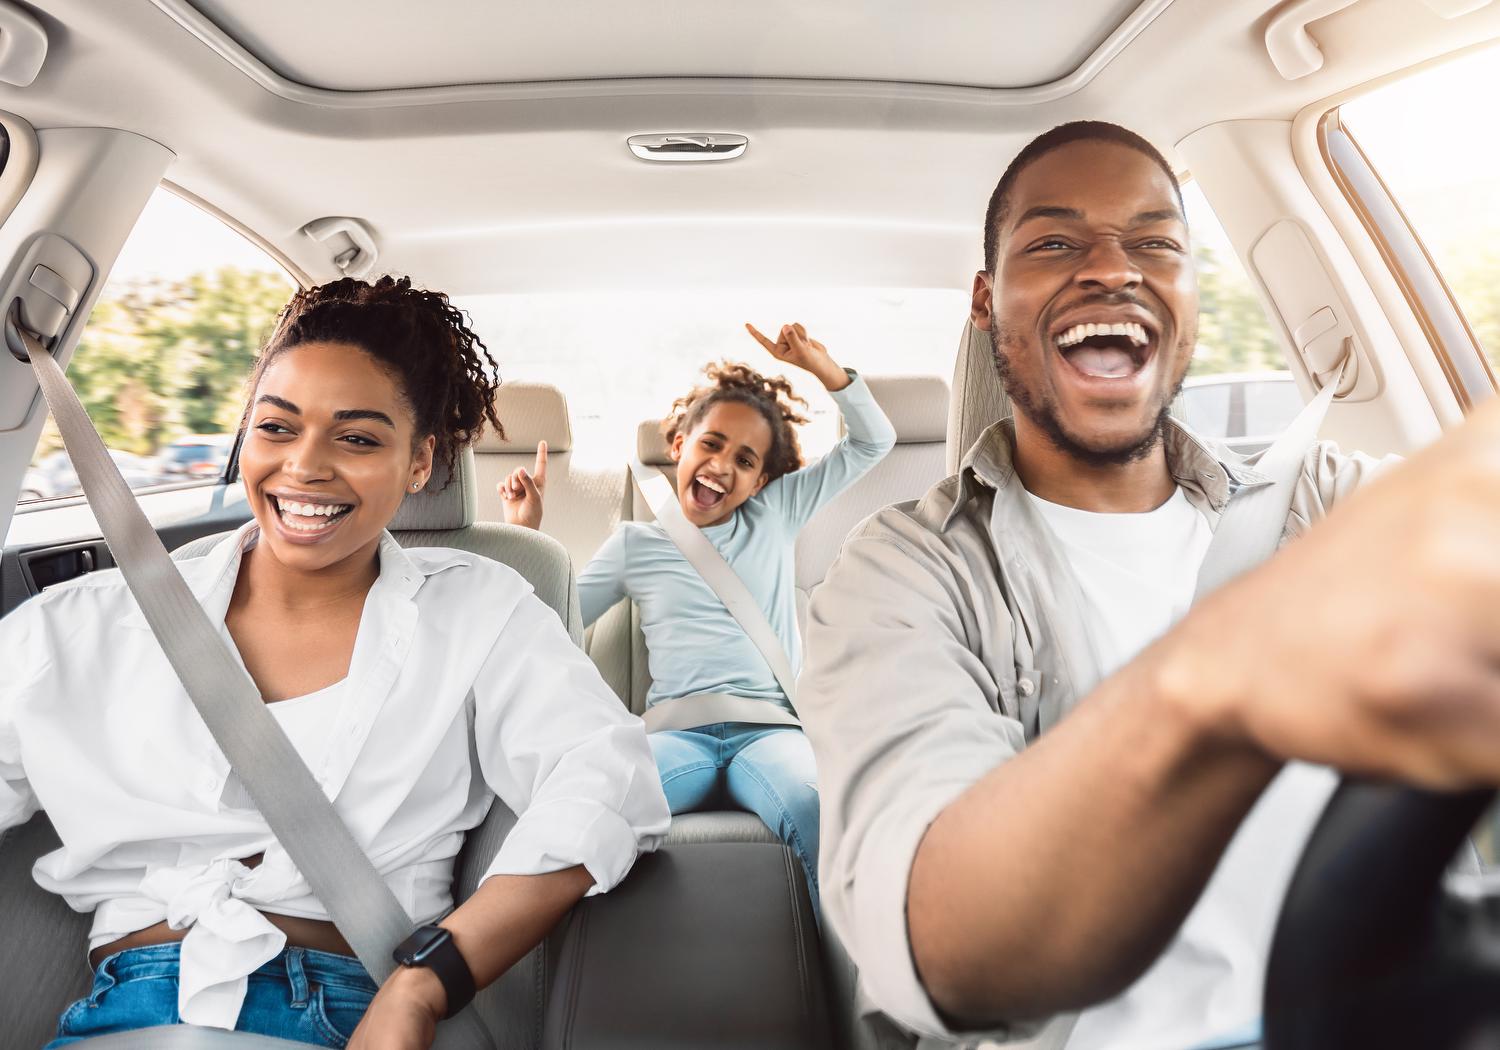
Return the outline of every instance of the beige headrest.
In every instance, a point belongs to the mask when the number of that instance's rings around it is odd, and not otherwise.
[[[956,473],[960,462],[984,430],[997,421],[1011,414],[1011,404],[995,369],[988,334],[978,330],[967,320],[961,338],[952,381],[947,426],[947,471]]]
[[[496,413],[505,428],[506,436],[503,440],[490,429],[486,429],[477,446],[478,453],[524,453],[534,451],[539,441],[546,440],[550,452],[567,452],[571,450],[572,438],[566,399],[560,389],[545,383],[508,382],[501,387],[496,399]]]
[[[669,447],[661,432],[661,419],[651,419],[642,422],[638,427],[637,436],[637,455],[644,464],[655,466],[669,466],[673,464],[669,451]]]
[[[476,471],[473,448],[465,448],[455,462],[455,475],[450,484],[443,485],[445,475],[439,465],[427,485],[417,494],[407,496],[402,502],[389,526],[390,531],[421,530],[442,530],[466,528],[474,523],[477,517]]]
[[[893,425],[899,444],[946,441],[947,436],[947,419],[949,408],[949,387],[945,380],[935,376],[868,376],[866,381],[872,394]]]

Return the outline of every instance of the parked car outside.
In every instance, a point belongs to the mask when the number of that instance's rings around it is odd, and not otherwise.
[[[228,461],[234,438],[233,434],[196,434],[178,438],[162,449],[157,458],[159,472],[167,479],[191,478],[195,479],[216,478],[221,475]]]
[[[77,495],[82,489],[70,458],[65,451],[58,450],[44,457],[27,471],[23,479],[19,502],[23,502]],[[132,490],[144,488],[160,483],[163,479],[162,472],[155,459],[112,448],[108,453],[119,469],[124,479]]]
[[[1248,454],[1266,449],[1300,412],[1304,404],[1290,372],[1258,372],[1202,375],[1188,378],[1183,385],[1182,396],[1188,424],[1200,435],[1222,442],[1237,453]]]

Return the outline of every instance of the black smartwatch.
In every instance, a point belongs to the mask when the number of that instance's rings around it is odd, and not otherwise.
[[[472,1000],[476,992],[472,973],[455,944],[450,931],[437,925],[421,925],[392,952],[393,960],[400,965],[410,967],[426,967],[434,973],[445,988],[447,1000],[445,1019],[453,1017]]]

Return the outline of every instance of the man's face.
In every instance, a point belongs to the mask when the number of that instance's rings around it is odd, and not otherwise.
[[[1197,334],[1197,288],[1185,221],[1168,175],[1145,154],[1116,143],[1086,141],[1064,145],[1028,165],[1015,180],[999,233],[995,275],[976,276],[972,317],[976,327],[989,331],[997,368],[1018,410],[1058,448],[1081,461],[1099,465],[1127,462],[1147,454],[1159,439],[1167,410],[1189,365]]]

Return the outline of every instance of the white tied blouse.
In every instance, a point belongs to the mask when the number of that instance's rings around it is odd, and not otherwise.
[[[450,908],[454,860],[466,831],[481,822],[489,804],[475,774],[520,818],[485,874],[534,875],[583,864],[595,880],[590,893],[607,892],[627,874],[638,852],[657,848],[670,820],[643,726],[618,701],[551,611],[514,570],[476,555],[445,549],[403,550],[387,533],[379,547],[380,573],[366,600],[346,680],[294,701],[278,720],[414,924],[434,921]],[[163,920],[189,931],[182,945],[179,1008],[184,1022],[233,1029],[251,973],[285,947],[285,937],[260,911],[324,920],[329,917],[248,799],[185,693],[119,574],[109,570],[47,591],[0,622],[0,830],[23,823],[40,807],[49,815],[64,845],[36,862],[34,878],[79,911],[94,910],[91,949]],[[253,521],[200,558],[179,565],[212,620],[223,623],[242,557],[260,536]],[[468,698],[471,692],[478,770],[470,767]],[[264,852],[264,861],[252,870],[237,860]]]

